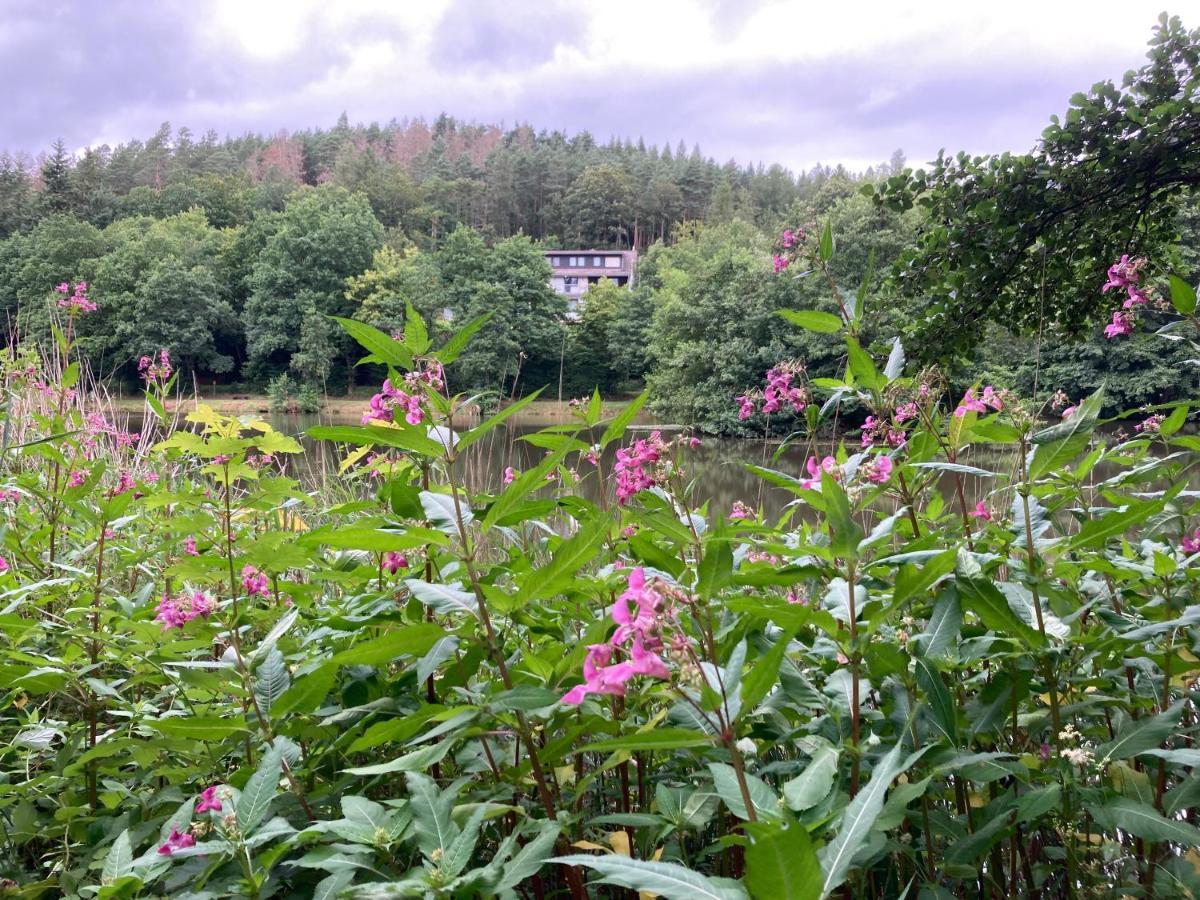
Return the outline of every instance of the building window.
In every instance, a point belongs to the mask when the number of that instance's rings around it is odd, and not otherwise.
[[[592,262],[592,266],[598,268],[602,266],[602,257],[598,256],[594,256]]]
[[[612,269],[621,268],[621,257],[617,256],[608,256],[604,258],[604,267]]]
[[[555,256],[552,261],[552,265],[557,268],[562,267],[563,265],[563,257],[559,256]]]

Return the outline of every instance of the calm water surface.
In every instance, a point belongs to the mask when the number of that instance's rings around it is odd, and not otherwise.
[[[694,482],[694,497],[697,504],[708,501],[712,512],[728,512],[735,500],[748,503],[772,516],[781,512],[794,497],[790,492],[769,484],[746,468],[746,464],[765,466],[795,477],[804,477],[804,463],[812,448],[798,442],[780,451],[776,441],[702,438],[699,448],[681,450],[680,460],[687,478]],[[519,471],[536,465],[546,452],[521,438],[554,422],[502,424],[466,450],[460,463],[466,482],[474,490],[498,490],[505,468],[511,466]],[[311,486],[338,477],[338,445],[311,440],[304,432],[317,424],[357,424],[357,420],[332,420],[327,416],[266,416],[273,428],[297,438],[305,448],[302,458],[292,460],[292,474]],[[1003,472],[1011,468],[1014,453],[1006,448],[974,448],[973,455],[961,461],[986,469]],[[970,506],[996,488],[1006,486],[1007,480],[963,476],[964,491]],[[592,476],[584,480],[580,492],[590,500],[597,500],[598,482]],[[645,424],[633,427],[624,442],[648,435],[654,426]],[[603,462],[605,473],[611,473],[617,447],[611,445]],[[833,451],[826,437],[818,449],[823,454]],[[948,501],[953,487],[948,476],[943,478]],[[857,445],[857,435],[846,436],[848,450]],[[664,437],[669,439],[680,432],[664,430]]]

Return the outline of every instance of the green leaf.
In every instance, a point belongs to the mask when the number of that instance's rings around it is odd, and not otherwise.
[[[952,746],[957,745],[958,738],[956,708],[951,696],[942,679],[940,671],[928,657],[915,660],[917,685],[925,695],[931,714],[931,723],[945,740]]]
[[[511,889],[536,874],[550,857],[560,829],[555,822],[541,822],[536,836],[530,840],[504,865],[502,878],[496,889],[500,891]]]
[[[550,861],[571,866],[584,866],[600,874],[599,882],[625,887],[634,890],[658,895],[669,900],[741,900],[747,896],[741,889],[733,885],[718,884],[712,879],[677,864],[639,860],[617,854],[601,855],[574,854],[555,858]]]
[[[723,537],[713,537],[704,541],[704,551],[698,567],[697,591],[702,598],[708,600],[733,581],[733,555],[730,541]]]
[[[877,391],[883,386],[883,382],[871,356],[859,343],[854,337],[846,336],[846,343],[848,350],[848,365],[856,383],[860,386],[872,391]]]
[[[333,664],[325,664],[319,668],[294,680],[291,685],[275,702],[273,712],[278,718],[292,712],[310,712],[320,706],[332,689],[337,676],[337,666]]]
[[[579,748],[578,752],[601,752],[606,753],[624,750],[631,751],[678,749],[713,745],[713,738],[701,732],[682,728],[657,728],[652,730],[592,741]]]
[[[475,616],[479,613],[478,602],[474,594],[460,589],[458,581],[451,585],[433,584],[417,579],[406,579],[405,584],[413,595],[424,604],[438,614],[465,613]]]
[[[820,900],[824,875],[806,829],[789,818],[784,824],[747,823],[744,827],[752,840],[745,851],[745,883],[755,900]]]
[[[1166,503],[1165,498],[1140,502],[1130,502],[1122,509],[1106,510],[1095,518],[1089,520],[1067,541],[1066,549],[1073,550],[1102,545],[1110,538],[1125,534],[1131,527],[1141,523],[1162,509]]]
[[[556,468],[570,450],[570,445],[566,443],[552,451],[536,466],[523,472],[513,480],[491,504],[481,522],[481,528],[486,531],[503,520],[517,509],[529,494],[546,485],[546,476]]]
[[[849,803],[845,811],[839,832],[821,851],[819,855],[825,875],[821,895],[827,896],[844,882],[850,870],[852,860],[864,843],[875,820],[882,810],[885,796],[892,780],[902,771],[901,746],[896,744],[876,765],[870,780]]]
[[[1195,314],[1197,303],[1197,293],[1195,288],[1179,276],[1172,274],[1169,277],[1171,302],[1180,315],[1189,316]]]
[[[830,313],[812,310],[792,310],[782,309],[776,311],[778,315],[800,328],[817,333],[830,334],[840,332],[844,324],[840,317]]]
[[[838,770],[839,749],[831,744],[822,744],[813,751],[808,765],[801,774],[783,784],[783,797],[788,808],[797,812],[801,812],[814,806],[826,797],[833,787]]]
[[[1085,448],[1096,425],[1103,401],[1104,391],[1102,386],[1080,404],[1073,414],[1065,421],[1038,432],[1031,437],[1035,447],[1029,465],[1028,478],[1034,480],[1067,464]]]
[[[710,763],[708,767],[714,781],[714,790],[734,815],[743,820],[750,818],[743,798],[735,769],[730,765],[722,763]],[[770,786],[753,774],[743,773],[751,801],[760,819],[775,819],[782,815],[778,798]]]
[[[378,665],[385,664],[401,656],[423,656],[444,634],[442,628],[433,623],[415,623],[394,629],[379,636],[356,644],[336,654],[330,659],[331,663],[343,665]]]
[[[166,718],[154,720],[145,719],[141,720],[142,724],[166,736],[198,741],[213,741],[222,739],[247,730],[246,724],[242,716],[189,716]]]
[[[438,361],[444,365],[448,365],[456,360],[466,348],[474,335],[488,323],[495,313],[489,312],[474,319],[453,335],[434,355]]]
[[[425,354],[428,350],[430,345],[427,328],[423,319],[413,306],[411,301],[406,300],[406,308],[404,326],[404,344],[414,355],[419,356]]]
[[[862,529],[853,517],[847,496],[841,485],[835,480],[829,472],[822,471],[821,484],[821,494],[826,506],[825,512],[833,532],[831,539],[831,548],[836,555],[844,559],[854,559],[863,536]]]
[[[412,354],[405,345],[378,329],[365,323],[350,319],[338,317],[331,317],[340,324],[347,333],[373,356],[385,364],[398,369],[411,370],[414,364]]]
[[[532,600],[552,595],[563,585],[574,580],[581,569],[591,563],[596,549],[606,539],[611,527],[610,520],[605,516],[600,515],[583,524],[575,534],[556,548],[547,564],[530,572],[522,584],[520,594],[521,600],[526,603]]]
[[[644,390],[615,415],[606,427],[600,439],[599,443],[602,449],[613,441],[621,437],[647,401],[649,396],[648,390]]]
[[[1151,806],[1125,797],[1117,797],[1102,803],[1087,804],[1098,824],[1107,829],[1120,829],[1146,840],[1170,842],[1191,846],[1200,846],[1200,829],[1182,820],[1165,817]]]
[[[785,630],[777,639],[768,652],[760,657],[743,681],[741,689],[742,697],[742,711],[752,712],[778,682],[779,671],[793,635],[793,631]]]
[[[258,666],[254,676],[253,688],[258,709],[268,720],[272,717],[275,702],[281,697],[290,685],[290,675],[282,652],[276,647],[272,647],[270,651]]]
[[[1173,733],[1182,713],[1182,704],[1178,704],[1155,716],[1144,716],[1139,719],[1129,718],[1114,739],[1097,747],[1094,754],[1096,761],[1100,766],[1112,759],[1128,759],[1143,753],[1148,750],[1161,747]]]
[[[391,447],[430,457],[441,457],[445,449],[442,444],[429,438],[424,432],[413,427],[393,427],[382,425],[336,425],[332,426],[315,426],[307,430],[306,435],[315,440],[326,440],[358,445],[378,445]]]
[[[824,226],[819,242],[818,252],[819,258],[822,262],[828,262],[833,258],[835,251],[835,241],[832,230],[831,220],[827,220]]]
[[[964,577],[960,574],[956,579],[960,600],[964,609],[976,614],[986,627],[1002,637],[1016,637],[1029,646],[1040,647],[1045,646],[1045,640],[1040,633],[1022,622],[1012,611],[1006,598],[992,582],[982,577]]]
[[[902,376],[906,359],[904,350],[900,338],[894,338],[888,359],[885,365],[884,376],[889,383],[896,380]]]
[[[409,806],[413,814],[415,830],[418,846],[427,857],[437,851],[444,853],[460,832],[452,819],[452,812],[456,791],[451,790],[441,791],[432,778],[419,772],[411,771],[406,773],[406,780],[409,796]]]
[[[934,607],[925,631],[916,638],[922,655],[931,658],[953,658],[961,630],[963,617],[956,591],[948,590],[941,594]]]
[[[238,827],[243,836],[249,836],[264,818],[277,792],[282,769],[283,757],[282,744],[270,748],[263,756],[255,773],[250,777],[238,798],[235,811]]]
[[[912,599],[927,594],[948,574],[954,569],[957,556],[956,550],[950,549],[928,560],[919,568],[910,562],[902,565],[896,575],[892,606],[898,607]]]
[[[454,746],[453,740],[443,740],[436,743],[432,743],[385,763],[348,768],[342,771],[348,774],[361,777],[366,777],[400,772],[415,773],[424,771],[442,760]]]
[[[112,844],[106,857],[102,872],[102,882],[109,883],[125,876],[133,874],[133,856],[129,830],[125,828]]]
[[[487,418],[475,427],[458,436],[457,447],[458,452],[462,452],[467,447],[480,439],[497,426],[512,416],[518,413],[538,398],[544,388],[540,388],[524,396],[518,401],[507,406],[495,414]]]

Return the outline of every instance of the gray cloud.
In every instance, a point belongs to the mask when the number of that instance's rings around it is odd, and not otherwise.
[[[144,137],[165,122],[229,134],[329,125],[343,109],[360,121],[436,115],[443,111],[480,122],[529,122],[538,128],[590,131],[600,139],[643,136],[649,144],[699,143],[708,156],[807,168],[816,162],[862,165],[885,159],[900,146],[913,162],[928,159],[941,147],[977,153],[1031,148],[1052,113],[1062,113],[1070,94],[1139,63],[1151,21],[1143,34],[1130,34],[1128,54],[1031,60],[1015,51],[951,68],[918,62],[920,47],[865,48],[828,59],[782,64],[750,59],[711,64],[700,58],[683,65],[556,65],[555,49],[586,53],[588,16],[573,3],[460,3],[449,8],[433,26],[422,46],[399,22],[382,12],[349,18],[333,30],[327,21],[306,20],[293,47],[275,55],[251,53],[234,38],[215,43],[196,26],[205,18],[192,2],[8,0],[0,26],[0,83],[10,86],[0,112],[0,149],[42,152],[59,135],[71,146]],[[720,36],[734,39],[749,7],[732,0],[702,0],[696,14],[707,15]],[[364,76],[357,69],[373,59]]]

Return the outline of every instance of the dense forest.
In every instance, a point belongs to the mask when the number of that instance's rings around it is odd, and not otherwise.
[[[839,344],[827,336],[784,329],[775,313],[782,308],[830,308],[827,285],[799,268],[774,273],[771,254],[781,229],[832,226],[840,249],[829,279],[865,290],[867,336],[883,345],[908,322],[923,320],[926,297],[899,296],[887,274],[928,229],[925,209],[866,197],[911,175],[902,152],[864,173],[822,166],[797,176],[780,166],[718,164],[699,150],[614,140],[600,145],[590,135],[468,124],[449,118],[352,127],[344,116],[333,129],[222,139],[164,125],[151,139],[70,154],[61,142],[39,157],[0,158],[0,296],[11,334],[49,338],[55,284],[88,281],[99,312],[78,323],[79,346],[98,375],[133,379],[137,359],[165,347],[196,383],[340,393],[353,388],[357,351],[330,316],[356,317],[391,332],[402,328],[407,302],[443,331],[485,310],[498,313],[450,374],[460,386],[511,394],[546,385],[571,397],[595,386],[614,394],[648,382],[658,414],[708,430],[736,434],[761,425],[739,421],[731,399],[778,358],[801,358],[817,378],[839,366]],[[1182,358],[1134,340],[1114,351],[1095,332],[1019,338],[992,324],[986,338],[940,362],[952,371],[970,368],[1027,391],[1036,387],[1082,396],[1108,377],[1114,406],[1172,398]],[[542,247],[636,247],[640,255],[634,291],[604,285],[592,291],[581,322],[567,323],[562,300],[550,291]],[[1196,231],[1196,205],[1185,198],[1177,207],[1181,232]]]

